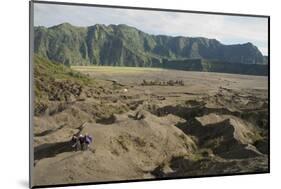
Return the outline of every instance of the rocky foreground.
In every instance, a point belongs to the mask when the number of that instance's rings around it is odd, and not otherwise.
[[[209,78],[217,78],[218,82],[208,82],[203,79],[186,80],[184,86],[143,86],[137,82],[131,83],[107,80],[90,75],[89,77],[62,67],[58,68],[54,64],[36,56],[35,79],[35,96],[34,137],[34,185],[42,185],[89,182],[93,182],[173,177],[200,176],[222,174],[268,172],[268,100],[267,87],[257,87],[250,83],[248,87],[238,83],[244,80],[229,78],[224,75]],[[94,137],[94,142],[88,151],[81,151],[75,152],[72,148],[70,142],[72,135],[79,132],[83,134],[88,133]],[[255,78],[246,78],[245,81],[255,83]],[[48,75],[41,72],[42,70],[49,70]],[[56,69],[49,69],[54,65]]]

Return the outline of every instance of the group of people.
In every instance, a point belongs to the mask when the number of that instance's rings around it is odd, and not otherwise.
[[[86,150],[88,149],[90,144],[93,142],[93,138],[90,135],[86,134],[84,135],[80,134],[77,136],[78,135],[73,135],[72,139],[72,143],[73,143],[72,147],[76,149],[76,151],[82,150]]]
[[[165,86],[184,86],[184,81],[182,80],[174,80],[164,81],[160,81],[156,80],[152,81],[142,80],[144,81],[140,84],[143,86],[150,86],[154,85]]]

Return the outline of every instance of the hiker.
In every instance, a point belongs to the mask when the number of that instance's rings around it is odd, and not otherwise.
[[[75,135],[73,135],[72,140],[73,143],[75,143],[71,146],[77,150],[75,151],[79,151],[81,148],[81,141],[80,143],[81,134],[79,137]]]
[[[87,134],[86,133],[84,137],[83,150],[87,150],[89,147],[89,146],[92,142],[93,141],[91,136]]]
[[[87,134],[84,135],[84,137],[81,133],[79,136],[75,135],[73,135],[72,140],[73,143],[75,143],[71,146],[76,149],[76,151],[82,150],[86,150],[88,149],[90,144],[91,144],[93,140],[91,136]]]
[[[78,138],[80,144],[82,148],[83,146],[83,145],[85,142],[85,138],[81,133]]]

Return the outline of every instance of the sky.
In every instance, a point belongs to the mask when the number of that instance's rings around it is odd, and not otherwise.
[[[195,37],[204,37],[218,40],[224,44],[240,44],[250,42],[257,46],[264,56],[268,54],[268,25],[267,18],[238,16],[221,15],[190,13],[168,12],[161,11],[141,10],[124,9],[97,7],[91,7],[67,5],[34,3],[34,26],[44,26],[48,27],[60,24],[66,22],[76,26],[91,26],[97,24],[103,24],[107,25],[112,24],[124,24],[135,27],[140,30],[147,33],[157,35],[159,34],[164,35],[178,36]]]

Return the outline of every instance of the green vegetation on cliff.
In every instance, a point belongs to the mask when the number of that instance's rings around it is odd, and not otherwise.
[[[143,32],[133,27],[121,24],[119,25],[107,25],[97,24],[93,26],[85,27],[77,27],[64,22],[63,24],[47,28],[45,27],[35,27],[35,53],[54,61],[60,62],[67,65],[80,65],[91,64],[98,65],[150,67],[161,67],[163,59],[178,59],[197,58],[217,60],[227,62],[231,62],[249,64],[254,64],[263,63],[264,59],[257,47],[250,43],[231,45],[225,45],[214,39],[209,39],[201,37],[193,38],[180,36],[176,37],[161,35],[151,35]]]
[[[75,65],[119,66],[140,67],[156,67],[174,69],[180,69],[194,71],[202,71],[231,73],[261,75],[267,75],[268,70],[267,65],[267,58],[263,56],[256,46],[250,43],[231,45],[225,45],[214,39],[209,39],[201,37],[193,38],[180,36],[176,37],[160,35],[150,35],[132,27],[123,24],[117,25],[105,25],[97,24],[93,26],[85,27],[77,27],[67,23],[65,23],[48,28],[44,27],[35,27],[35,53],[49,60],[61,63],[68,66]]]

